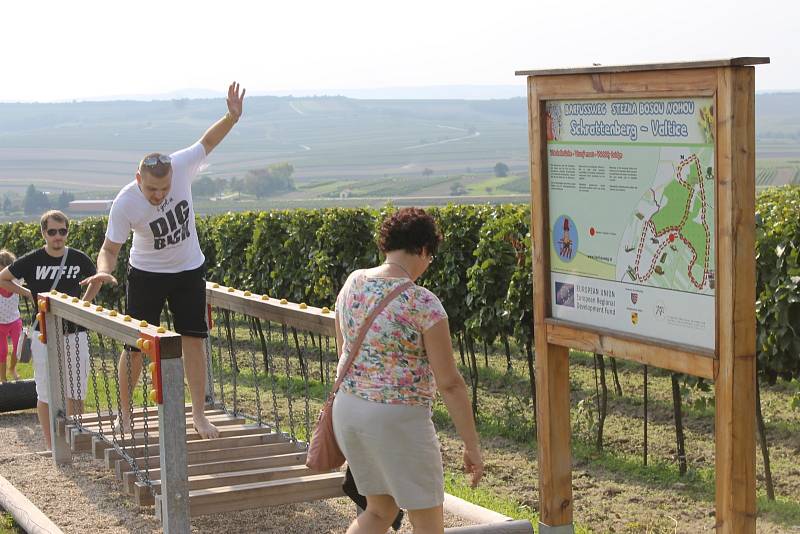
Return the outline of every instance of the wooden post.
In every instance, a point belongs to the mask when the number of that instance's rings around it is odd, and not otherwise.
[[[159,405],[160,460],[162,496],[157,505],[157,513],[160,517],[165,534],[188,534],[190,530],[189,499],[187,461],[185,402],[184,387],[184,370],[179,348],[177,355],[161,355],[160,367],[161,371],[161,386],[163,403]]]
[[[719,327],[718,333],[719,367],[715,382],[716,402],[715,420],[716,448],[716,527],[719,534],[756,533],[755,438],[756,325],[754,306],[755,299],[754,214],[755,208],[754,67],[733,67],[719,70],[717,96],[719,124],[726,126],[719,128],[718,183],[719,204],[728,208],[720,211],[718,219],[719,273],[718,307]]]
[[[572,521],[571,439],[569,392],[569,372],[568,347],[547,343],[545,318],[549,315],[550,300],[549,283],[545,268],[536,269],[534,276],[534,321],[536,360],[537,416],[540,508],[539,533],[556,534],[573,532]],[[544,226],[547,219],[545,149],[541,128],[541,107],[532,82],[529,86],[529,126],[532,143],[530,156],[533,201],[532,220],[534,265],[549,266],[547,231]]]
[[[64,354],[65,349],[64,338],[63,321],[60,317],[48,312],[45,316],[45,325],[47,352],[48,393],[49,403],[49,421],[51,440],[51,448],[53,461],[57,465],[72,464],[71,448],[65,437],[58,435],[59,420],[64,420],[66,416],[65,392],[61,390],[62,378],[60,374],[60,366],[66,365],[65,358],[75,356]]]

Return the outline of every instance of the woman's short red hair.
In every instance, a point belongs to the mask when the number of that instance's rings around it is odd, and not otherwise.
[[[409,207],[400,209],[389,216],[382,222],[379,235],[379,249],[384,253],[396,250],[403,250],[411,254],[422,254],[424,250],[435,256],[442,238],[433,217],[420,208]]]

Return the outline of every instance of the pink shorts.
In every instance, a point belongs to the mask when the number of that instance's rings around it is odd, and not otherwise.
[[[22,321],[21,318],[10,323],[4,324],[0,324],[0,364],[5,364],[7,360],[8,348],[8,340],[10,337],[12,344],[12,353],[15,358],[16,356],[17,345],[22,331]]]

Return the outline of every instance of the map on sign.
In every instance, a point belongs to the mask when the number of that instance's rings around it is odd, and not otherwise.
[[[713,150],[696,150],[692,152],[679,148],[661,148],[658,169],[651,186],[631,213],[617,253],[616,274],[618,280],[683,291],[713,294],[715,285],[713,246],[714,181],[713,168]]]
[[[547,101],[546,108],[547,162],[552,316],[579,323],[714,349],[715,345],[715,132],[713,99],[707,98]]]

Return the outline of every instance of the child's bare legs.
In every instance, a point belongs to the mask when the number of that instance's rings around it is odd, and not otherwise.
[[[16,353],[18,344],[22,331],[22,323],[20,319],[14,324],[12,324],[9,332],[9,336],[11,340],[11,351],[9,361],[8,370],[13,380],[19,380],[19,376],[16,369],[17,361],[17,357]],[[3,378],[5,378],[7,374],[2,373]]]
[[[49,404],[37,400],[37,412],[43,435],[44,450],[51,450],[52,442],[50,429]],[[84,401],[76,399],[66,398],[67,410],[67,416],[83,413],[84,409]]]
[[[43,438],[44,450],[51,450],[51,438],[49,416],[49,404],[37,400],[37,413],[43,434]]]
[[[11,376],[13,380],[18,381],[19,377],[18,373],[16,369],[17,360],[16,355],[16,343],[13,345],[14,349],[9,357],[9,362],[8,369]]]
[[[0,335],[0,383],[5,383],[7,380],[7,366],[8,344],[8,336],[6,332],[2,332]],[[2,326],[5,328],[5,325]]]

